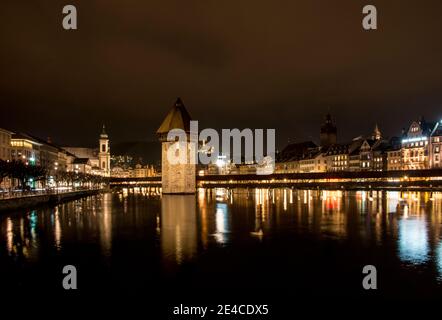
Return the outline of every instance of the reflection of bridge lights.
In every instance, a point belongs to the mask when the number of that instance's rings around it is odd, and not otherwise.
[[[34,209],[29,216],[30,224],[31,234],[33,239],[35,239],[36,235],[37,217],[36,211]]]
[[[11,219],[11,218],[8,217],[6,223],[6,231],[7,249],[8,253],[11,254],[13,249],[13,223]]]
[[[221,202],[226,200],[227,198],[227,190],[222,188],[216,188],[215,190],[216,200]]]
[[[325,208],[328,210],[332,210],[339,209],[340,203],[342,196],[342,191],[324,191],[322,194],[322,201],[325,202]],[[356,198],[358,199],[358,194],[356,194]]]
[[[439,242],[439,245],[437,246],[436,253],[436,258],[437,268],[439,273],[438,280],[441,281],[442,281],[442,242]]]
[[[217,232],[219,232],[223,233],[227,231],[227,226],[226,228],[227,220],[227,209],[225,204],[217,204],[216,213],[216,228]]]
[[[199,188],[198,191],[198,199],[201,203],[202,202],[205,200],[206,193],[206,189],[202,188]]]
[[[255,189],[255,201],[257,205],[265,205],[268,200],[269,193],[268,189]]]
[[[398,241],[399,249],[399,256],[402,261],[408,262],[414,264],[422,264],[428,260],[429,245],[428,247],[427,222],[423,219],[403,219],[399,221],[399,237]]]
[[[261,227],[258,231],[251,232],[250,234],[255,237],[256,237],[260,240],[262,240],[264,235],[264,233]]]
[[[180,225],[176,225],[175,230],[175,237],[176,241],[175,244],[175,255],[177,264],[180,265],[183,261],[183,249],[181,235]]]
[[[400,192],[396,191],[390,191],[392,192],[387,192],[387,213],[393,213],[397,211],[397,208],[400,202]]]
[[[61,236],[62,232],[61,228],[60,219],[58,208],[58,207],[55,208],[54,217],[54,236],[56,249],[59,250],[61,249]]]
[[[161,224],[160,217],[158,214],[156,217],[156,230],[157,234],[160,234],[161,232]]]
[[[284,189],[283,200],[284,211],[288,210],[287,209],[287,191],[288,190]]]
[[[227,239],[226,240],[226,235],[229,231],[228,218],[227,205],[223,203],[217,203],[216,208],[216,218],[215,216],[216,230],[215,237],[218,243],[225,243]]]
[[[262,203],[261,200],[261,194],[260,189],[255,189],[255,199],[256,205],[260,205]]]

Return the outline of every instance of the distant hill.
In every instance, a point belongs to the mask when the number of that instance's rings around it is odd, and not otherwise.
[[[142,158],[142,163],[147,164],[160,164],[161,160],[161,143],[158,141],[127,141],[129,142],[111,143],[111,155],[128,155],[132,157],[136,163]]]

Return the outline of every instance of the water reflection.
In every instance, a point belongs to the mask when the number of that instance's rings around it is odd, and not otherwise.
[[[428,236],[427,223],[425,220],[417,218],[409,219],[411,218],[402,219],[399,223],[399,256],[401,260],[405,262],[409,262],[415,264],[420,264],[426,262],[428,258],[429,249]]]
[[[53,208],[44,208],[23,213],[16,213],[1,217],[0,224],[1,228],[0,255],[5,248],[8,256],[21,260],[39,261],[41,249],[53,250],[63,254],[64,243],[72,244],[76,242],[80,245],[84,242],[94,241],[98,237],[101,251],[104,256],[110,256],[112,249],[112,208],[111,193],[100,196],[79,200],[57,206]]]
[[[178,265],[185,261],[189,260],[196,254],[197,246],[197,232],[195,195],[163,195],[161,201],[161,246],[164,258],[167,260],[174,259]]]
[[[302,243],[308,244],[312,238],[319,243],[337,242],[349,247],[357,254],[370,248],[397,263],[403,268],[433,270],[433,277],[442,281],[442,249],[441,234],[442,212],[442,193],[385,191],[301,190],[289,189],[199,189],[196,196],[161,195],[159,188],[135,188],[74,201],[55,207],[0,215],[0,264],[7,261],[34,262],[42,261],[52,255],[58,257],[82,256],[82,251],[71,253],[78,248],[86,248],[92,255],[84,254],[84,260],[96,255],[110,266],[112,261],[122,260],[121,264],[130,263],[137,257],[142,256],[148,266],[155,258],[165,266],[180,267],[187,263],[196,261],[204,253],[213,252],[213,248],[235,248],[250,245],[262,245],[271,246],[272,239],[282,237],[286,239],[282,247],[274,248],[289,255],[297,255],[291,248]],[[321,250],[316,246],[310,250]]]
[[[217,241],[218,242],[222,244],[227,242],[229,229],[229,222],[228,215],[227,204],[223,203],[217,203],[216,206],[216,232],[214,235]]]
[[[13,250],[13,239],[14,235],[13,230],[13,223],[11,219],[11,218],[8,217],[6,221],[6,248],[9,255],[11,255]]]
[[[101,204],[101,210],[97,213],[95,212],[97,219],[100,237],[100,242],[103,254],[107,256],[111,256],[112,244],[112,217],[111,213],[112,203],[112,195],[108,193],[104,195]],[[126,207],[125,211],[127,211],[127,204],[124,206]]]
[[[55,245],[58,251],[59,250],[61,249],[61,227],[60,218],[59,209],[60,208],[56,207],[53,214],[54,218],[53,220],[54,222],[53,226],[54,228],[54,233]]]
[[[440,242],[437,247],[436,252],[436,260],[437,268],[439,273],[438,280],[441,281],[442,281],[442,242]]]
[[[288,229],[295,233],[308,233],[318,237],[353,241],[355,245],[359,243],[368,246],[374,245],[381,246],[391,243],[397,250],[390,255],[395,256],[405,264],[416,265],[427,263],[435,263],[442,275],[442,267],[440,267],[440,232],[442,209],[442,193],[385,191],[361,191],[349,192],[343,191],[276,189],[255,189],[252,193],[249,189],[218,190],[214,191],[216,198],[206,196],[213,191],[199,190],[198,207],[204,219],[202,234],[207,234],[207,229],[212,229],[217,243],[225,245],[234,242],[230,235],[243,233],[244,229],[232,223],[243,224],[246,214],[252,205],[254,209],[254,218],[248,229],[249,234],[262,240],[274,233],[280,233]],[[210,213],[212,209],[215,217],[213,226],[210,225]],[[439,258],[435,261],[431,261],[432,253]]]

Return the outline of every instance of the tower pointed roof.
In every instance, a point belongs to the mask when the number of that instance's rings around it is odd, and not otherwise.
[[[178,97],[175,103],[163,121],[157,132],[158,135],[166,134],[173,129],[181,129],[187,132],[190,132],[190,125],[191,117],[185,107],[180,97]]]
[[[102,131],[100,135],[101,138],[108,138],[108,136],[106,132],[105,126],[103,123],[102,130]]]
[[[377,123],[376,122],[372,137],[375,140],[380,140],[382,136],[381,131],[380,131]]]

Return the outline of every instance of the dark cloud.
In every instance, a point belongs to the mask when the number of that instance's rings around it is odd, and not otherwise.
[[[336,118],[341,140],[370,131],[376,121],[387,134],[395,134],[411,120],[423,115],[430,119],[441,117],[442,85],[442,45],[441,39],[442,21],[439,16],[442,4],[439,0],[415,1],[371,1],[379,10],[379,31],[367,32],[361,29],[362,7],[368,2],[359,0],[239,1],[75,1],[79,16],[79,31],[64,31],[61,27],[63,1],[2,1],[0,13],[0,105],[2,112],[0,127],[30,131],[69,144],[92,144],[102,122],[106,122],[113,139],[118,141],[148,139],[154,139],[154,132],[176,97],[181,95],[193,117],[199,119],[204,127],[252,127],[277,128],[278,140],[317,138],[319,124],[324,113],[330,110]]]

